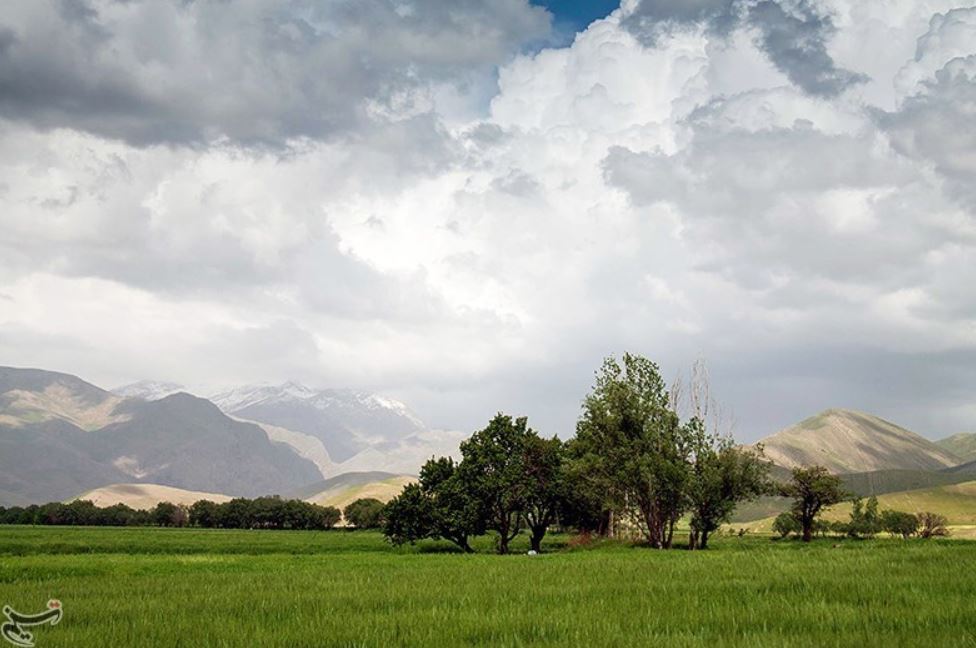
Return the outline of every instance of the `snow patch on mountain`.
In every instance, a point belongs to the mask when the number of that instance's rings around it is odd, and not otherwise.
[[[170,382],[165,382],[149,380],[143,380],[118,387],[111,390],[115,395],[126,398],[139,398],[149,401],[161,400],[161,399],[176,393],[185,392],[186,388],[182,385]]]

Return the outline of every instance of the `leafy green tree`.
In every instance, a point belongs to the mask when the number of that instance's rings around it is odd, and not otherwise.
[[[919,521],[917,517],[910,513],[892,510],[885,510],[881,515],[881,525],[884,531],[893,535],[900,535],[902,538],[907,539],[919,532]]]
[[[535,433],[528,428],[526,417],[514,419],[510,416],[499,413],[491,420],[486,428],[475,433],[459,447],[463,458],[458,468],[458,475],[463,485],[477,501],[484,517],[485,528],[498,532],[498,553],[507,554],[509,542],[520,533],[528,488],[525,467],[525,452],[528,438]]]
[[[189,509],[189,522],[191,526],[207,528],[212,528],[218,526],[219,516],[219,505],[212,501],[208,500],[200,500],[193,503]]]
[[[847,496],[840,479],[822,466],[813,466],[808,468],[798,467],[793,469],[791,482],[780,485],[780,495],[794,499],[792,512],[801,525],[803,542],[809,542],[812,538],[815,521],[823,509],[838,503]]]
[[[639,525],[650,545],[657,548],[671,546],[675,524],[685,510],[687,485],[691,477],[686,432],[671,404],[657,365],[643,357],[625,353],[620,363],[614,358],[607,358],[597,376],[593,390],[584,402],[582,415],[577,425],[577,441],[581,453],[577,472],[588,474],[589,481],[604,493],[607,507],[611,509],[636,510]]]
[[[560,511],[565,508],[567,485],[566,472],[564,468],[565,444],[557,438],[545,439],[532,432],[526,437],[523,451],[524,509],[525,520],[531,534],[530,545],[532,550],[541,552],[541,543],[550,525],[554,523]]]
[[[851,537],[861,537],[868,538],[872,537],[882,530],[882,524],[881,517],[878,511],[878,499],[872,495],[865,506],[861,498],[855,496],[852,500],[852,511],[850,515],[850,520],[846,526],[846,534]]]
[[[342,516],[341,512],[337,507],[331,506],[324,506],[305,503],[309,510],[308,523],[307,528],[311,529],[326,530],[331,529],[340,521]]]
[[[176,526],[181,527],[186,525],[188,517],[187,512],[185,508],[169,502],[160,502],[151,511],[150,518],[153,524],[160,526]]]
[[[800,533],[802,529],[801,525],[792,512],[782,512],[774,520],[772,528],[775,533],[779,534],[781,538],[786,538],[788,535]]]
[[[351,524],[360,529],[369,529],[382,527],[383,522],[383,512],[385,507],[384,503],[377,499],[373,498],[360,498],[347,505],[343,512],[346,522]]]
[[[106,526],[124,526],[135,525],[139,520],[139,513],[130,507],[122,503],[113,505],[99,510],[99,524]]]
[[[405,485],[401,493],[388,502],[384,511],[384,533],[391,543],[395,545],[414,543],[419,540],[431,537],[435,534],[434,523],[435,516],[433,499],[422,489],[419,483],[410,483]],[[458,544],[467,551],[470,550],[465,536],[463,544]]]
[[[707,432],[703,420],[693,417],[685,426],[694,458],[688,488],[688,499],[692,515],[690,523],[689,548],[707,548],[709,536],[724,523],[728,522],[737,505],[741,502],[754,499],[768,491],[770,487],[768,479],[769,466],[755,451],[738,448],[731,437]]]
[[[424,538],[445,539],[455,544],[467,553],[474,552],[469,543],[469,537],[483,533],[485,529],[484,516],[479,502],[474,496],[471,489],[464,483],[454,460],[449,457],[429,459],[421,468],[419,483],[406,485],[400,494],[388,503],[384,511],[385,518],[384,533],[393,544],[413,543]]]
[[[251,500],[244,498],[235,498],[219,505],[217,520],[220,527],[225,528],[237,528],[242,529],[251,528],[253,523],[252,508],[252,504]]]

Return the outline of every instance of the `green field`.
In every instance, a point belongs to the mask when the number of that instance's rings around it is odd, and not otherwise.
[[[36,628],[37,646],[453,646],[457,645],[644,646],[959,646],[976,644],[976,543],[961,541],[820,541],[810,545],[759,538],[717,538],[713,549],[704,552],[658,551],[616,543],[571,550],[558,538],[555,551],[538,556],[451,553],[446,545],[430,543],[395,551],[377,534],[365,532],[238,531],[130,528],[0,527],[0,600],[23,612],[39,612],[49,598],[61,598],[66,614],[59,626]],[[478,547],[490,550],[488,538]]]

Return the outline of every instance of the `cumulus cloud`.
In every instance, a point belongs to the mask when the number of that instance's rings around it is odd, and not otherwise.
[[[568,435],[601,357],[626,350],[646,353],[672,375],[700,355],[709,360],[718,397],[737,415],[740,439],[753,439],[829,406],[870,410],[933,436],[970,428],[976,328],[976,213],[974,207],[971,14],[948,0],[634,1],[588,27],[568,46],[525,51],[523,44],[548,29],[548,16],[524,3],[338,2],[334,5],[237,1],[236,5],[112,3],[14,5],[0,43],[0,295],[0,354],[9,362],[68,370],[111,385],[151,376],[203,388],[247,381],[297,379],[316,384],[377,389],[406,400],[436,427],[472,430],[499,409],[527,414],[546,432]],[[153,11],[174,19],[155,31],[141,25]],[[47,57],[27,34],[52,34]],[[91,71],[87,78],[54,83],[75,68]]]

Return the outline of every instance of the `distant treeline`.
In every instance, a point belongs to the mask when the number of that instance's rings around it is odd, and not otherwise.
[[[54,525],[71,526],[147,526],[252,529],[286,529],[319,530],[332,529],[342,518],[342,512],[336,507],[319,505],[299,500],[268,496],[253,499],[236,498],[224,503],[201,500],[189,506],[163,502],[148,510],[134,509],[122,503],[100,508],[88,500],[76,500],[69,503],[54,502],[23,507],[0,508],[0,524]],[[375,527],[381,523],[382,503],[374,499],[361,499],[346,507],[347,521],[359,527]]]

